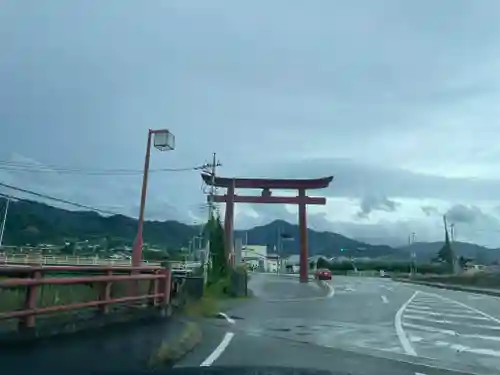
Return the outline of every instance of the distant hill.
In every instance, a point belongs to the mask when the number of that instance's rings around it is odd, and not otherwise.
[[[480,264],[488,264],[500,260],[500,249],[491,249],[478,245],[469,243],[459,242],[452,242],[452,247],[458,256],[462,256],[468,258],[473,259]],[[403,253],[408,257],[410,256],[411,252],[415,252],[417,260],[420,262],[429,262],[434,258],[445,242],[416,242],[414,244],[398,248]]]
[[[363,257],[368,257],[373,258],[395,254],[398,250],[385,245],[371,245],[351,239],[339,234],[328,232],[319,232],[308,228],[309,256],[320,255],[324,255],[330,257],[344,256]],[[293,237],[294,241],[283,241],[283,255],[298,254],[300,247],[299,238],[299,227],[282,220],[277,220],[268,224],[256,227],[246,231],[236,231],[234,235],[243,238],[247,236],[249,244],[256,244],[267,245],[271,248],[277,247],[279,233],[285,233]]]
[[[137,220],[121,215],[105,217],[91,211],[70,211],[33,201],[21,200],[11,203],[4,238],[4,245],[18,245],[47,243],[62,244],[68,240],[112,239],[131,244],[135,237]],[[398,248],[385,245],[374,245],[351,239],[339,234],[308,229],[309,256],[322,255],[329,257],[350,256],[358,258],[363,257],[391,260],[408,260],[412,251],[416,253],[418,261],[427,262],[434,258],[441,247],[443,242],[420,243]],[[283,242],[283,255],[299,254],[299,226],[280,220],[245,231],[235,231],[235,237],[248,238],[248,244],[268,245],[271,250],[278,244],[278,233],[285,233],[294,239]],[[144,227],[144,241],[153,245],[169,248],[177,248],[187,245],[190,239],[199,233],[200,228],[175,221],[146,221]],[[459,255],[475,259],[480,263],[489,263],[500,259],[500,249],[490,249],[474,244],[457,242],[452,245]]]
[[[43,243],[62,244],[66,240],[85,240],[109,238],[122,241],[124,243],[132,243],[135,237],[137,225],[137,220],[132,218],[120,215],[105,217],[91,211],[71,211],[28,200],[18,200],[10,204],[4,237],[3,245],[24,245],[28,243],[37,244]],[[199,232],[199,228],[174,221],[159,222],[155,221],[147,221],[144,226],[144,239],[151,244],[167,247],[179,247],[186,244],[195,234]]]

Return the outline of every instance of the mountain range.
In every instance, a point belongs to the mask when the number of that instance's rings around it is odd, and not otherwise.
[[[71,211],[28,200],[11,201],[8,215],[3,245],[18,245],[47,243],[62,244],[66,241],[97,240],[105,239],[131,245],[135,236],[137,220],[126,216],[118,215],[104,217],[92,211]],[[352,239],[336,233],[316,231],[308,228],[308,239],[310,255],[323,255],[329,257],[338,257],[343,256],[359,258],[363,257],[399,261],[409,260],[411,253],[415,253],[418,262],[428,262],[434,258],[443,244],[442,242],[419,242],[403,247],[393,247],[386,245],[375,245]],[[299,250],[299,227],[282,220],[276,220],[268,224],[243,231],[239,230],[235,231],[235,237],[240,237],[249,244],[266,245],[271,249],[277,247],[279,234],[285,234],[288,239],[281,241],[280,254],[285,255],[297,254]],[[144,225],[144,240],[151,245],[167,249],[179,248],[187,245],[192,238],[200,233],[200,227],[186,224],[172,221],[146,221]],[[500,260],[500,249],[490,249],[470,243],[454,242],[453,247],[458,255],[474,259],[479,263],[486,264]]]

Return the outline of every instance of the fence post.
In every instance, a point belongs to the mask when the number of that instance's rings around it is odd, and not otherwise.
[[[112,282],[108,281],[101,284],[101,290],[100,295],[99,297],[100,301],[109,301],[111,298],[111,294]],[[101,304],[99,310],[101,314],[105,314],[109,313],[109,304],[106,303],[102,305]],[[106,270],[106,276],[112,276],[112,270]]]
[[[39,285],[31,285],[26,287],[26,291],[24,309],[27,310],[35,310],[37,303],[37,297]],[[19,330],[34,328],[36,323],[35,319],[35,315],[28,315],[28,316],[21,318],[19,322]],[[40,270],[37,270],[32,273],[31,278],[34,279],[41,279],[42,275]]]
[[[164,277],[160,279],[159,289],[161,294],[163,294],[163,297],[161,301],[161,312],[163,316],[165,315],[169,316],[171,314],[170,295],[171,297],[172,274],[171,267],[167,264],[164,268],[159,271]]]
[[[155,295],[159,293],[159,279],[152,279],[150,281],[148,294],[151,295]],[[158,298],[156,296],[148,300],[148,306],[153,307],[157,306],[158,302]],[[155,276],[160,274],[159,270],[154,272]]]

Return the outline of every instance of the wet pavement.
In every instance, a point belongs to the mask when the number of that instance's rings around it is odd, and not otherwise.
[[[330,282],[311,282],[301,285],[297,279],[275,275],[253,274],[249,286],[254,294],[253,298],[237,300],[225,305],[226,316],[202,321],[203,339],[201,344],[175,367],[222,366],[283,366],[340,371],[356,375],[377,374],[420,375],[497,374],[500,367],[500,298],[402,283],[380,278],[336,277]],[[102,333],[92,332],[47,340],[19,348],[0,348],[0,373],[32,373],[34,368],[41,372],[68,371],[139,371],[145,368],[150,356],[162,341],[177,334],[174,321],[115,328]]]
[[[249,285],[256,297],[233,306],[225,312],[235,321],[216,320],[208,321],[205,328],[212,339],[212,345],[203,345],[178,365],[183,366],[199,366],[209,356],[213,365],[279,365],[349,371],[354,374],[461,374],[465,373],[497,374],[500,367],[500,305],[495,297],[484,296],[393,282],[383,278],[337,277],[331,282],[300,284],[296,279],[254,273]]]
[[[0,374],[14,374],[18,375],[38,373],[54,374],[59,373],[81,373],[92,374],[98,371],[107,372],[143,371],[147,366],[151,356],[159,347],[162,342],[176,336],[184,326],[174,319],[170,320],[132,323],[86,332],[40,340],[30,344],[26,343],[0,347]]]

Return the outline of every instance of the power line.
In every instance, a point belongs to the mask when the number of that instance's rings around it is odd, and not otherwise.
[[[0,186],[20,192],[28,194],[42,198],[69,205],[76,207],[101,213],[106,214],[115,215],[119,215],[116,213],[111,211],[100,209],[63,199],[54,197],[18,187],[0,182]],[[21,199],[23,198],[13,197],[16,199]]]
[[[104,176],[113,175],[142,175],[144,170],[128,169],[94,169],[74,168],[49,165],[35,165],[27,163],[3,161],[0,161],[0,170],[20,172],[50,173],[53,172],[60,174],[70,174],[93,175],[106,175]],[[208,167],[206,163],[202,165],[199,165],[190,167],[174,168],[168,168],[150,169],[149,173],[172,172],[178,172],[202,170]]]

